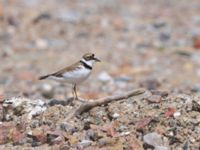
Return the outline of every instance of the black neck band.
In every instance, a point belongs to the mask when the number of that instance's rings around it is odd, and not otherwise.
[[[81,60],[80,62],[84,65],[85,68],[92,70],[92,67],[85,62]]]

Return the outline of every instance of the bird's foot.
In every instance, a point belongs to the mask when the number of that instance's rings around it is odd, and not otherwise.
[[[82,103],[86,103],[87,101],[87,100],[80,98],[76,97],[78,98],[75,99]]]

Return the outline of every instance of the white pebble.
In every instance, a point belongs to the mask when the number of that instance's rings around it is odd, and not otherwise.
[[[182,115],[181,114],[180,112],[176,112],[173,114],[174,118],[176,118]]]
[[[112,78],[107,72],[104,72],[100,73],[100,75],[98,77],[99,80],[103,82],[107,82],[112,80]]]
[[[114,113],[112,116],[114,119],[118,118],[120,115],[118,113]]]
[[[42,39],[37,39],[36,41],[36,45],[38,49],[42,50],[47,48],[48,46],[48,42],[46,40]]]

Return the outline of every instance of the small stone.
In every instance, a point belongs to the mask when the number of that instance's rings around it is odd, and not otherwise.
[[[44,106],[45,107],[41,106],[34,106],[36,107],[32,108],[33,109],[29,112],[28,117],[30,119],[35,116],[39,115],[40,114],[46,110],[46,107]]]
[[[164,146],[156,146],[154,150],[169,150],[169,148]]]
[[[8,20],[9,25],[17,27],[18,25],[19,27],[20,22],[18,17],[13,15],[11,15],[7,17],[7,22]]]
[[[195,131],[199,134],[200,134],[200,127],[195,127]]]
[[[132,78],[130,76],[126,75],[123,75],[115,77],[114,81],[115,80],[117,82],[128,82],[132,80]]]
[[[191,143],[195,143],[197,141],[192,137],[189,138],[189,139]]]
[[[119,131],[122,132],[126,130],[127,128],[127,126],[123,125],[122,124],[119,128]]]
[[[117,119],[120,115],[117,113],[115,113],[112,115],[113,119]]]
[[[5,57],[12,56],[14,53],[13,48],[7,46],[6,48],[5,46],[3,50],[2,48],[3,53],[2,56]]]
[[[141,82],[140,81],[140,86],[141,86],[148,89],[149,90],[155,90],[160,86],[160,82],[156,79],[154,78],[150,78],[145,80]]]
[[[54,88],[49,84],[43,84],[40,89],[42,96],[44,96],[44,97],[49,99],[53,98],[54,94]]]
[[[56,131],[48,131],[47,134],[47,142],[50,144],[59,144],[63,142],[64,142],[64,137],[62,133],[62,131],[58,131],[60,130]]]
[[[143,137],[144,143],[145,143],[154,147],[158,146],[162,146],[163,145],[163,141],[162,140],[161,135],[155,132],[151,132],[153,133],[149,133],[143,136],[145,137]]]
[[[200,112],[200,104],[195,101],[192,101],[192,110],[195,111]]]
[[[164,115],[167,117],[172,117],[175,112],[176,112],[176,108],[172,107],[169,107],[167,111],[166,111]]]
[[[166,41],[170,40],[170,36],[171,38],[170,33],[161,33],[159,36],[160,41],[163,42],[168,42]]]
[[[59,9],[59,10],[55,12],[53,17],[54,17],[65,22],[76,23],[80,21],[82,17],[81,18],[81,13],[77,11],[71,10],[64,10],[60,9],[62,10]]]
[[[114,137],[113,139],[111,138],[106,137],[108,138],[103,138],[99,140],[98,145],[99,147],[103,147],[107,145],[113,145],[111,144],[115,142]]]
[[[92,141],[88,140],[82,140],[80,143],[80,147],[83,148],[85,148],[91,145],[92,143]]]
[[[183,146],[183,150],[190,150],[190,145],[189,141],[186,141]]]
[[[194,37],[193,40],[193,47],[197,49],[200,49],[200,35],[199,37],[198,35]]]
[[[26,135],[33,140],[31,141],[32,145],[32,146],[36,146],[41,145],[41,144],[46,142],[46,135],[44,133],[41,128],[37,128],[33,130]]]
[[[123,136],[126,136],[130,134],[132,132],[127,131],[125,132],[123,132],[119,135]]]
[[[161,96],[157,95],[152,95],[146,98],[148,99],[145,99],[149,102],[153,103],[157,103],[161,102],[161,98],[162,100]]]
[[[159,29],[164,27],[167,26],[167,23],[162,21],[156,21],[158,22],[154,22],[152,25],[155,29]]]
[[[47,48],[48,46],[48,42],[44,39],[37,39],[35,42],[37,48],[41,50],[43,50]]]
[[[99,137],[96,131],[92,129],[89,129],[86,133],[86,138],[89,140],[95,141],[99,139]]]
[[[192,87],[191,91],[194,92],[200,92],[200,84],[196,84]]]
[[[33,120],[31,124],[31,128],[36,128],[40,126],[40,124],[39,120]]]
[[[112,77],[106,72],[101,72],[98,77],[99,80],[103,82],[107,82],[112,80]]]
[[[142,119],[138,121],[137,121],[135,125],[137,130],[141,130],[147,126],[152,120],[152,118],[151,117],[147,117],[147,118]]]
[[[177,117],[181,116],[181,113],[177,111],[177,113],[176,111],[173,115],[174,118],[179,118]]]
[[[40,22],[40,21],[45,19],[46,20],[51,19],[51,17],[52,17],[50,13],[46,12],[44,12],[40,14],[35,18],[33,20],[34,25],[35,24]]]
[[[67,132],[71,133],[71,134],[78,131],[78,128],[67,123],[61,123],[60,125],[60,129]]]

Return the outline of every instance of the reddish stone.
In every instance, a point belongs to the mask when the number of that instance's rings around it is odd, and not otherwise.
[[[200,36],[196,36],[195,38],[194,36],[193,43],[193,47],[197,49],[200,49]]]
[[[170,107],[169,106],[168,111],[165,112],[165,116],[168,117],[173,117],[173,115],[176,111],[176,108],[172,107]]]
[[[146,98],[148,99],[145,99],[149,102],[153,103],[157,103],[161,102],[161,98],[162,100],[161,96],[157,95],[152,95]]]
[[[137,122],[136,122],[135,126],[136,124],[136,129],[141,130],[142,129],[149,124],[152,120],[152,118],[146,118],[142,119]]]

